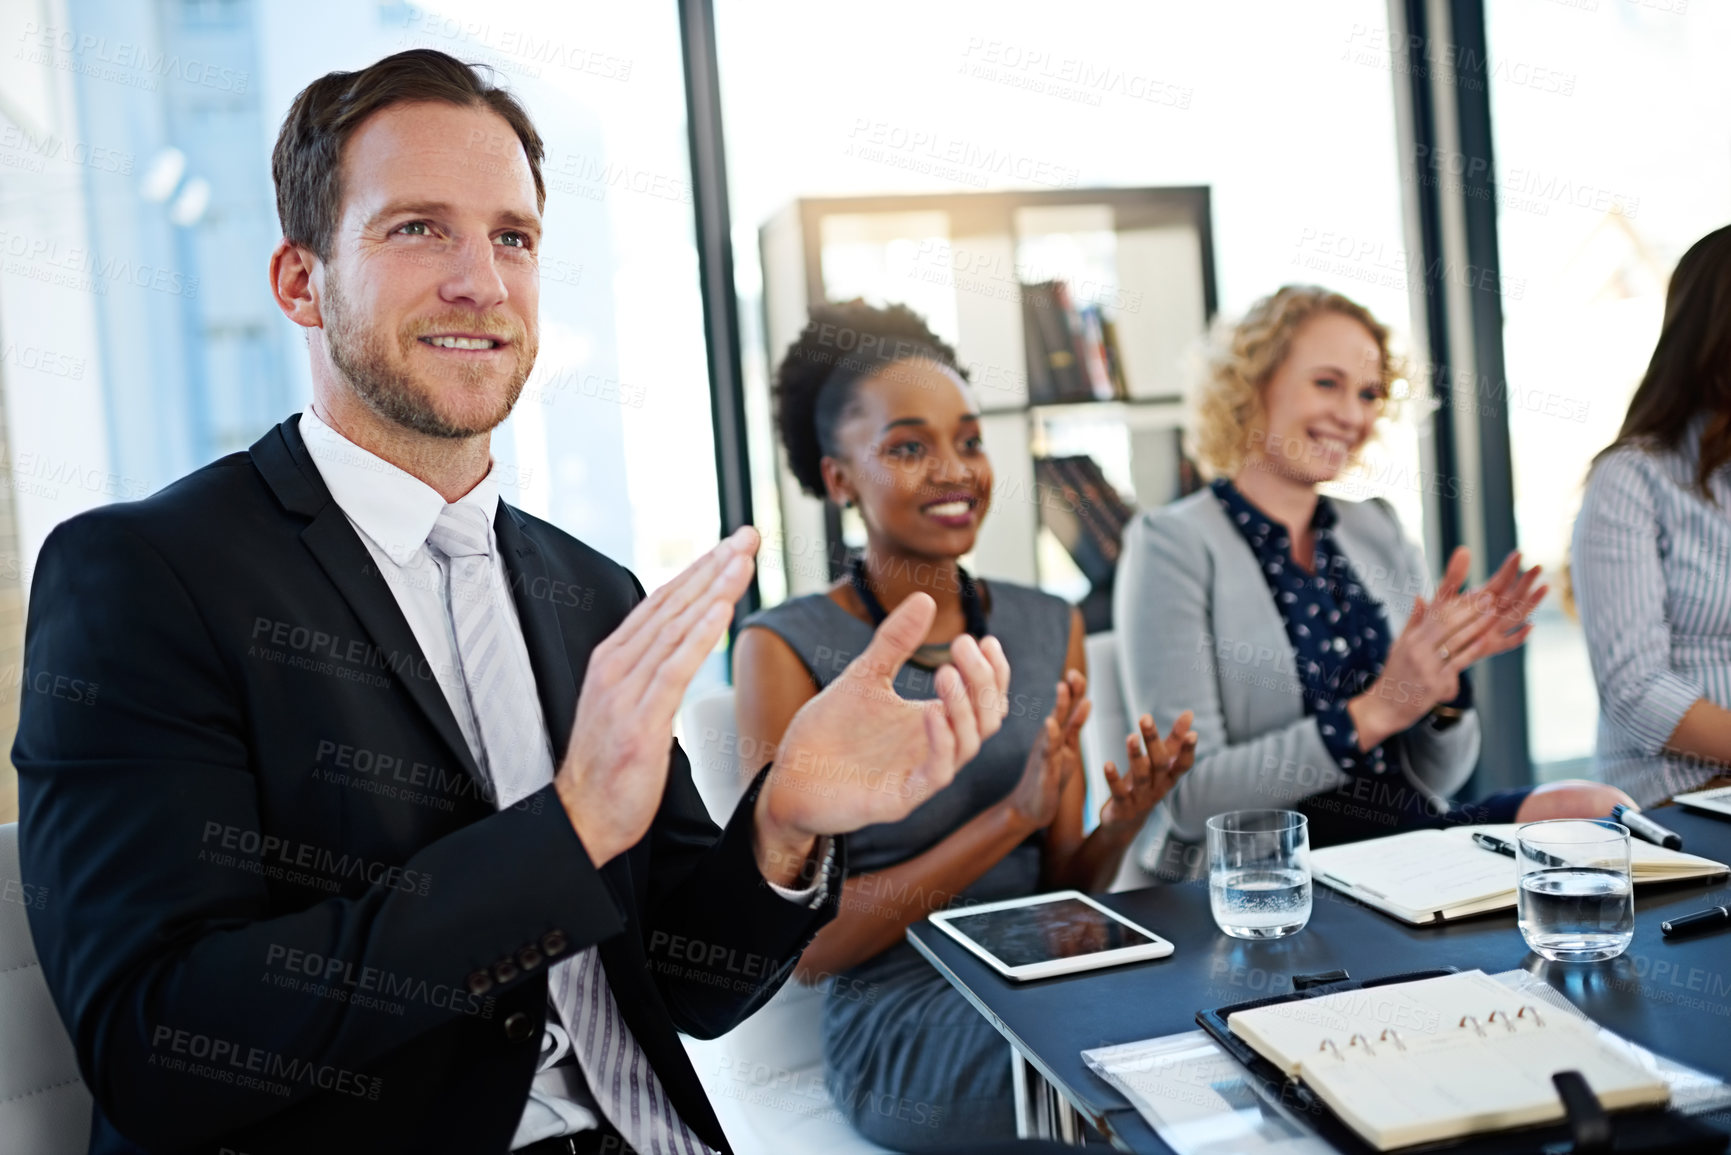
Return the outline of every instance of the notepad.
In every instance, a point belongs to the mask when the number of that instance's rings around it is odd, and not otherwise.
[[[1473,832],[1484,832],[1513,845],[1519,825],[1507,824],[1420,830],[1315,850],[1311,854],[1313,879],[1409,923],[1422,924],[1515,907],[1517,899],[1517,863],[1513,858],[1482,848],[1472,841]],[[1631,873],[1634,884],[1714,876],[1731,870],[1725,863],[1631,839]]]
[[[1607,1111],[1663,1105],[1670,1099],[1666,1082],[1587,1021],[1530,1003],[1481,972],[1473,971],[1431,979],[1351,990],[1309,999],[1297,999],[1231,1014],[1228,1028],[1269,1061],[1302,1081],[1343,1121],[1379,1151],[1562,1120],[1567,1116],[1550,1076],[1563,1070],[1579,1071]]]

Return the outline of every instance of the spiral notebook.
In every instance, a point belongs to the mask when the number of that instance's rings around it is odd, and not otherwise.
[[[1471,840],[1474,832],[1482,832],[1514,844],[1518,825],[1483,825],[1419,830],[1311,851],[1314,879],[1406,922],[1423,925],[1516,906],[1517,867],[1515,859],[1482,848]],[[1725,863],[1631,839],[1631,878],[1635,884],[1714,876],[1731,870]]]
[[[1480,971],[1471,971],[1411,982],[1375,986],[1237,1011],[1226,1019],[1229,1030],[1267,1060],[1302,1082],[1351,1128],[1379,1151],[1564,1120],[1566,1114],[1550,1076],[1566,1069],[1580,1072],[1606,1111],[1666,1105],[1668,1085],[1589,1022],[1526,1001]]]

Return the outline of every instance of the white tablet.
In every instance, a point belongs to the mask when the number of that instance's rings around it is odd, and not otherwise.
[[[1069,890],[976,905],[931,915],[931,922],[1011,980],[1029,980],[1167,956],[1174,951],[1174,945],[1077,891]]]

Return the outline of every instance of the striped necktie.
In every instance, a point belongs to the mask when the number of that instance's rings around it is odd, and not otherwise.
[[[554,762],[547,735],[536,713],[533,676],[506,632],[520,628],[511,609],[502,604],[504,591],[494,578],[491,529],[484,512],[474,505],[446,504],[429,535],[428,545],[448,560],[447,604],[477,734],[467,735],[477,762],[491,782],[499,809],[509,807],[554,780]],[[655,1072],[624,1021],[606,978],[596,948],[592,947],[550,969],[550,998],[568,1033],[589,1089],[609,1121],[640,1155],[703,1155],[710,1150],[680,1119]]]

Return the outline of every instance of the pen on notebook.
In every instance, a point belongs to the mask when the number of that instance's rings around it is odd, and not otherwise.
[[[1661,922],[1661,930],[1664,937],[1676,937],[1720,929],[1731,926],[1731,910],[1724,906],[1715,906],[1702,911],[1696,912]]]
[[[1682,836],[1666,828],[1637,810],[1620,804],[1613,807],[1611,813],[1612,819],[1626,826],[1632,834],[1647,841],[1668,849],[1680,850],[1682,846]]]
[[[1474,832],[1472,838],[1476,845],[1484,849],[1513,858],[1517,858],[1517,851],[1514,844],[1481,832]],[[1529,850],[1528,856],[1543,865],[1552,867],[1565,865],[1564,861],[1556,856],[1538,850]]]

